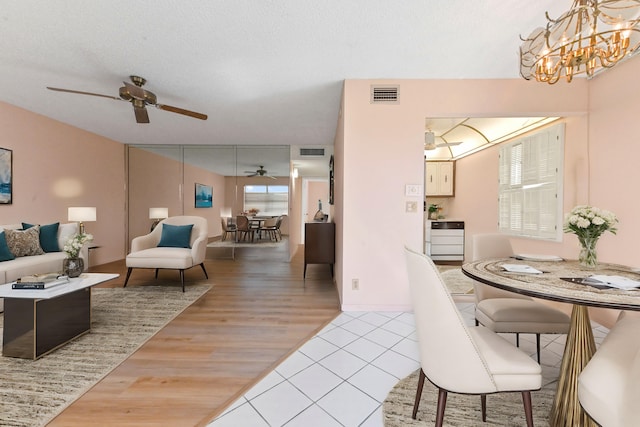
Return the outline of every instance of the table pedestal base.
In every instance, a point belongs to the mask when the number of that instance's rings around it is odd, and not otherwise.
[[[583,426],[596,427],[597,425],[585,412],[580,405],[578,397],[578,376],[596,351],[595,344],[587,307],[580,305],[574,305],[572,311],[571,324],[564,351],[556,395],[552,407],[550,417],[550,425],[554,427]]]

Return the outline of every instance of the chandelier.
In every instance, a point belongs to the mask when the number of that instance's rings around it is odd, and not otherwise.
[[[590,78],[597,72],[603,69],[612,67],[622,59],[635,53],[640,46],[640,0],[574,0],[571,9],[555,20],[545,13],[547,21],[546,28],[536,28],[527,39],[520,37],[523,42],[520,48],[520,74],[524,79],[555,84],[564,73],[568,83],[574,76],[584,74]]]

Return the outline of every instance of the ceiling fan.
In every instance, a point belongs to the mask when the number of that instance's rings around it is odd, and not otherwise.
[[[264,166],[260,165],[258,170],[254,171],[244,171],[244,173],[248,173],[247,177],[256,177],[254,176],[267,177],[272,179],[276,179],[276,177],[269,175],[266,169],[264,169]]]
[[[463,143],[463,141],[453,142],[447,142],[443,137],[439,137],[446,142],[437,144],[435,142],[435,134],[431,131],[425,131],[425,139],[424,150],[434,150],[438,148],[455,146],[459,145]]]
[[[102,97],[120,101],[128,101],[133,105],[135,117],[137,123],[149,123],[149,117],[145,106],[150,105],[163,110],[184,115],[203,120],[207,120],[207,115],[167,105],[157,103],[157,98],[155,94],[142,88],[146,81],[144,78],[132,75],[130,78],[133,83],[123,82],[124,86],[119,88],[119,97],[88,92],[58,88],[51,87],[47,87],[49,90]]]

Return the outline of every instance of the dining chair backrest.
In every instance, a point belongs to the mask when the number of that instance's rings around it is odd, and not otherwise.
[[[272,217],[274,218],[269,218],[265,219],[263,223],[263,227],[271,227],[275,228],[277,223],[278,218],[276,217]]]
[[[236,224],[237,230],[242,231],[250,231],[249,226],[250,228],[250,222],[247,216],[243,215],[238,215],[236,218]]]
[[[221,223],[223,231],[227,232],[231,232],[235,231],[235,224],[233,224],[229,222],[230,218],[225,217],[221,217]]]
[[[475,234],[472,238],[472,261],[475,261],[488,258],[503,258],[513,255],[513,250],[508,236],[503,234],[495,233],[489,233],[485,234]]]
[[[406,262],[417,333],[421,367],[428,379],[441,388],[453,391],[465,390],[468,384],[473,384],[485,389],[493,389],[497,391],[497,387],[486,367],[486,364],[470,335],[469,331],[437,269],[430,258],[405,247]]]
[[[476,234],[472,236],[472,260],[477,261],[482,259],[495,258],[506,258],[513,255],[513,251],[508,235],[497,233],[486,233],[484,234]],[[476,303],[489,298],[513,298],[530,299],[529,297],[506,291],[477,282],[474,282],[474,294]]]

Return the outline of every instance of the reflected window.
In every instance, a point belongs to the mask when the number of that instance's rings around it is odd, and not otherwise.
[[[288,213],[289,185],[244,185],[244,211],[246,212],[254,210],[258,211],[259,215],[269,215],[276,216]]]

